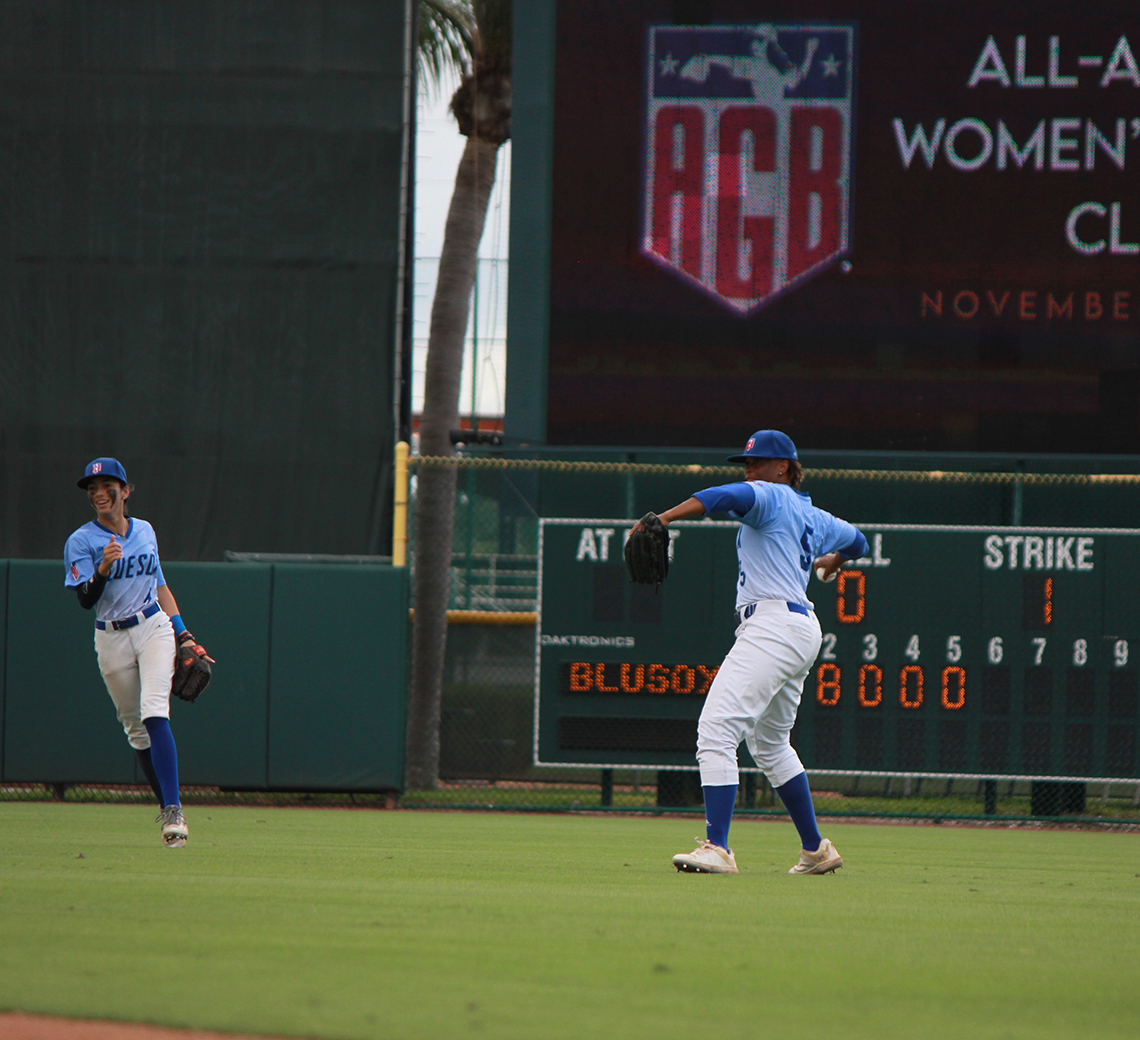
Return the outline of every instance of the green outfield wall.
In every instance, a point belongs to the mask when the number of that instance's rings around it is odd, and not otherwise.
[[[163,568],[184,617],[217,662],[210,687],[195,704],[172,702],[172,723],[178,745],[182,784],[247,790],[380,791],[402,789],[404,773],[407,601],[407,578],[404,569],[376,565],[232,564],[171,563]],[[0,560],[0,706],[0,776],[5,782],[144,784],[100,676],[93,648],[93,614],[79,609],[73,594],[63,588],[61,565],[54,561]]]

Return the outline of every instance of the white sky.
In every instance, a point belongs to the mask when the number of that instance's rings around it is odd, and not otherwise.
[[[437,264],[456,173],[466,140],[446,109],[456,85],[456,80],[438,90],[424,90],[417,101],[413,331],[413,412],[422,408],[424,365]],[[469,415],[472,410],[472,356],[477,338],[476,380],[474,388],[476,413],[482,417],[501,416],[503,411],[509,207],[510,142],[500,149],[496,181],[479,250],[478,319],[474,338],[469,324],[460,396],[460,415]]]

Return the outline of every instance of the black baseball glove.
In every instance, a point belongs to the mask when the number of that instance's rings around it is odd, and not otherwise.
[[[205,648],[195,642],[193,635],[185,630],[181,635],[176,637],[176,650],[171,692],[175,696],[192,704],[209,684],[212,674],[211,665],[215,660],[208,656]]]
[[[667,578],[669,563],[669,534],[655,512],[647,512],[641,519],[638,525],[625,542],[624,557],[632,582],[644,584],[659,584]]]

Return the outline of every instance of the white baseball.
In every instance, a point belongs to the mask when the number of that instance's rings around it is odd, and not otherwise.
[[[815,573],[818,579],[822,582],[829,582],[834,581],[837,575],[838,571],[831,572],[829,575],[823,566],[820,566],[815,569]]]

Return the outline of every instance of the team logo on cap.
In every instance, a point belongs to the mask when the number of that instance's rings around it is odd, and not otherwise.
[[[750,451],[753,447],[755,442],[755,438],[750,438],[746,444],[745,451]]]
[[[642,249],[645,255],[697,285],[737,312],[751,312],[827,269],[848,249],[854,29],[852,25],[762,24],[725,27],[654,26],[649,29],[645,178]]]
[[[102,469],[102,464],[97,462],[91,466],[91,471],[92,475],[100,473]]]

